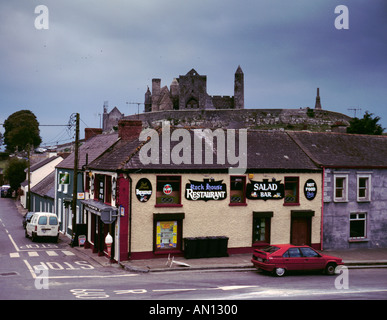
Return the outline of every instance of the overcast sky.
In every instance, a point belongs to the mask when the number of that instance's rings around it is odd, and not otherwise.
[[[387,0],[138,0],[134,1],[72,0],[13,0],[0,2],[0,124],[14,112],[25,109],[32,110],[41,125],[66,124],[72,113],[79,112],[81,119],[81,138],[85,127],[99,127],[104,100],[109,102],[109,111],[115,106],[126,115],[137,113],[137,106],[125,102],[144,102],[144,95],[153,78],[162,78],[162,86],[170,84],[174,77],[186,74],[192,67],[201,75],[207,75],[207,92],[211,95],[233,95],[235,72],[239,64],[245,75],[245,108],[289,108],[314,107],[316,90],[319,86],[322,108],[354,116],[347,108],[361,108],[357,115],[362,117],[366,109],[382,118],[381,124],[387,129]],[[63,127],[41,127],[43,142],[66,142],[72,139]],[[335,29],[335,20],[340,14],[334,11],[338,5],[346,5],[349,10],[349,29]],[[35,19],[40,15],[34,11],[38,5],[45,5],[49,11],[48,29],[36,29]]]

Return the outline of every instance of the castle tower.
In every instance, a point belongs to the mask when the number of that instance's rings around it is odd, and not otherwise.
[[[237,109],[244,109],[244,74],[240,66],[239,65],[235,73],[234,88],[234,108]]]
[[[152,111],[159,111],[159,104],[161,88],[161,79],[152,79]]]
[[[319,94],[319,88],[317,88],[317,94],[316,98],[315,109],[321,110],[322,109],[321,104],[321,102]]]
[[[149,87],[147,87],[147,90],[145,94],[145,99],[144,104],[145,108],[145,112],[151,112],[152,110],[152,98],[151,93],[149,89]]]

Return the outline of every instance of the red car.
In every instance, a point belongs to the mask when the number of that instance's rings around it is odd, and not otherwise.
[[[251,261],[257,269],[260,269],[275,273],[278,276],[283,276],[287,271],[298,270],[324,270],[326,274],[332,275],[335,274],[335,270],[338,265],[344,265],[341,258],[325,255],[320,253],[308,246],[298,246],[287,244],[283,245],[274,245],[261,249],[255,249]]]

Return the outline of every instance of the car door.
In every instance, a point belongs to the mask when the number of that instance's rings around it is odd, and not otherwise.
[[[299,248],[289,248],[285,253],[283,256],[284,260],[285,268],[288,270],[302,270],[303,266],[303,262],[304,258],[303,258]]]
[[[325,261],[320,254],[311,248],[307,247],[301,247],[300,250],[302,255],[304,259],[303,268],[305,270],[314,270],[323,269],[325,266]]]

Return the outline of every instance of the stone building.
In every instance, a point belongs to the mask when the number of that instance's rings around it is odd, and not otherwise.
[[[166,86],[161,87],[161,79],[152,79],[152,92],[148,88],[145,94],[145,112],[173,110],[200,109],[244,109],[244,73],[239,65],[235,73],[234,84],[234,96],[210,96],[207,92],[207,76],[198,74],[196,70],[192,69],[185,75],[180,75],[179,78],[174,78],[169,88]]]

